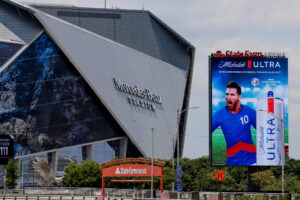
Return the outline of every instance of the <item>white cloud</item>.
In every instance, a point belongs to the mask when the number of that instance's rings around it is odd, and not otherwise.
[[[213,98],[212,100],[212,104],[216,106],[221,102],[225,102],[224,98],[220,99],[222,98]]]
[[[257,99],[255,98],[242,98],[241,102],[243,103],[250,102],[255,104],[257,101]]]
[[[277,86],[274,91],[274,95],[277,95],[278,97],[287,96],[287,88],[282,86]]]
[[[251,88],[247,87],[248,88],[244,87],[241,87],[242,93],[245,92],[250,92],[251,90]]]
[[[260,88],[256,87],[254,87],[253,91],[256,92],[260,92],[262,90]]]
[[[224,93],[214,88],[213,87],[212,92],[213,96],[216,97],[223,97],[224,95]]]

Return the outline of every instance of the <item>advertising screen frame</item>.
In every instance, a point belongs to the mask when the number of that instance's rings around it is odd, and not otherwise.
[[[285,157],[287,157],[288,147],[288,97],[287,93],[288,85],[288,59],[284,53],[278,53],[274,52],[268,53],[244,51],[227,51],[224,53],[217,51],[217,52],[209,56],[209,103],[209,156],[211,165],[218,166],[281,166],[285,164]],[[214,78],[216,78],[216,62],[225,60],[228,61],[232,61],[232,64],[236,63],[236,66],[225,66],[229,69],[224,76],[224,80],[231,79],[235,82],[243,76],[247,79],[253,78],[253,74],[257,74],[253,80],[248,81],[256,90],[252,90],[257,92],[260,88],[263,92],[269,87],[276,90],[274,96],[275,108],[278,100],[279,101],[277,88],[282,85],[286,90],[282,97],[282,105],[283,109],[282,116],[283,121],[286,128],[282,128],[283,135],[283,139],[277,141],[283,141],[283,145],[276,145],[281,147],[278,149],[280,159],[283,160],[275,164],[271,162],[261,162],[262,153],[261,146],[257,147],[256,141],[261,144],[262,139],[256,139],[257,132],[252,123],[250,131],[251,133],[251,138],[254,144],[245,150],[255,153],[255,161],[260,161],[253,164],[248,164],[230,163],[225,160],[233,154],[228,154],[228,149],[230,149],[230,144],[224,139],[223,130],[216,133],[220,136],[219,132],[221,132],[223,139],[222,149],[225,149],[224,155],[221,156],[220,162],[216,160],[216,144],[215,146],[216,140],[213,135],[212,124],[213,114],[215,114],[217,109],[215,108],[220,108],[221,103],[220,99],[215,100],[216,93],[220,93],[218,89],[222,87],[213,88],[216,84],[216,80],[214,83]],[[252,97],[250,94],[250,89],[246,87],[248,94],[246,91],[247,100],[253,101],[250,107],[256,111],[256,103],[262,99],[270,99],[267,95],[263,96],[264,92],[256,93],[252,92]],[[222,106],[226,105],[225,99],[226,93],[226,82],[221,96],[223,95]],[[272,68],[280,68],[282,65],[282,70],[278,70],[272,73]],[[258,130],[262,130],[261,126],[263,120],[259,120],[258,124],[260,128]],[[261,114],[257,115],[255,111],[255,117],[262,119]],[[222,80],[223,76],[219,74],[217,78]],[[258,131],[259,138],[261,138],[262,131]],[[236,80],[231,78],[236,76],[240,78]],[[245,87],[241,86],[243,94]],[[235,71],[234,67],[241,67]],[[247,73],[242,71],[248,69]],[[257,152],[261,153],[256,157]],[[253,97],[256,94],[260,95]],[[267,116],[265,113],[263,117]],[[274,121],[268,121],[271,123]],[[238,75],[239,73],[243,75]]]

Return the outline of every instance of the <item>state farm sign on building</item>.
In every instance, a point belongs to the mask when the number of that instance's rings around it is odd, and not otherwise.
[[[112,166],[108,168],[103,168],[103,173],[105,177],[121,177],[140,176],[151,176],[151,165],[137,164],[126,164],[124,165],[120,165]],[[153,166],[153,176],[162,176],[162,168],[155,166]]]

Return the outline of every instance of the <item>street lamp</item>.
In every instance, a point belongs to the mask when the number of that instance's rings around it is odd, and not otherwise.
[[[180,146],[179,142],[180,142],[179,136],[180,128],[180,120],[182,113],[183,113],[190,109],[197,109],[201,107],[195,106],[187,108],[186,108],[182,110],[180,109],[181,108],[177,109],[177,167],[179,167],[180,163],[179,164],[180,152]],[[177,189],[177,199],[179,199],[179,192]]]
[[[153,163],[154,159],[154,128],[151,128],[152,138],[152,142],[151,157],[151,193],[150,198],[153,199],[153,174],[154,170],[153,166],[154,162]]]

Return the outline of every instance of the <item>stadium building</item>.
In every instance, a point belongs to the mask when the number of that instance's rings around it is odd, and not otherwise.
[[[53,5],[25,5],[9,0],[2,0],[0,5],[0,133],[14,136],[14,153],[19,162],[22,177],[20,182],[21,186],[49,185],[53,178],[62,176],[64,167],[71,161],[81,162],[86,159],[92,159],[100,163],[119,157],[151,157],[163,159],[169,159],[176,155],[176,139],[179,134],[180,141],[180,156],[183,148],[187,112],[183,112],[178,120],[178,112],[188,108],[195,48],[188,42],[148,10],[130,10],[95,8],[87,8]],[[48,166],[48,176],[41,172],[41,166]]]

